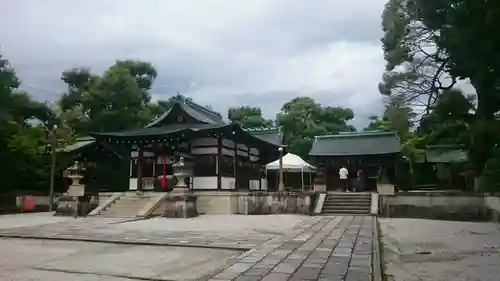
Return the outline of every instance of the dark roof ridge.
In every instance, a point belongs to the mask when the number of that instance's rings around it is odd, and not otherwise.
[[[208,108],[197,103],[191,100],[187,99],[186,99],[182,96],[181,96],[184,103],[185,104],[190,105],[196,108],[197,109],[204,111],[209,114],[211,114],[217,117],[222,118],[222,116],[220,113]]]
[[[258,133],[263,132],[261,133],[270,132],[281,132],[281,127],[277,126],[270,126],[268,127],[249,128],[244,128],[244,130],[250,132],[254,133]]]
[[[446,148],[453,149],[463,149],[467,147],[463,144],[437,144],[435,145],[427,145],[426,148],[429,149],[442,149]]]
[[[320,135],[314,137],[315,141],[317,140],[330,139],[342,138],[363,137],[371,137],[392,136],[396,136],[397,138],[397,133],[393,131],[367,131],[363,132],[341,132],[337,134]]]

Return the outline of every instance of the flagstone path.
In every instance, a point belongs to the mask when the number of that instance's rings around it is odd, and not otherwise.
[[[303,221],[290,229],[283,231],[278,235],[269,233],[243,232],[168,231],[160,230],[144,232],[144,230],[126,230],[113,228],[113,224],[124,223],[119,219],[97,219],[82,221],[75,220],[41,225],[0,229],[0,238],[28,238],[106,242],[132,244],[197,247],[242,250],[242,254],[230,261],[228,266],[199,279],[201,281],[221,281],[232,280],[241,281],[264,280],[344,280],[348,281],[371,280],[371,266],[374,220],[371,216],[317,216],[315,217],[304,217]]]

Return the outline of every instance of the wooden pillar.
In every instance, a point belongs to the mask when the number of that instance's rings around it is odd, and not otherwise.
[[[142,191],[143,187],[143,175],[142,171],[143,163],[143,148],[141,147],[140,146],[138,150],[137,169],[137,191]]]
[[[245,165],[243,166],[244,168],[245,177],[246,183],[248,186],[247,190],[251,190],[251,186],[250,182],[252,178],[251,174],[252,174],[250,170],[251,170],[250,163],[251,165],[251,159],[250,148],[247,144],[247,157]]]
[[[259,164],[260,160],[260,152],[259,150],[259,154],[258,167],[259,169],[258,173],[259,187],[259,191],[263,190],[262,189],[262,167],[260,163]]]
[[[219,136],[217,142],[217,164],[216,162],[217,168],[216,166],[217,172],[217,189],[221,189],[221,165],[222,167],[221,163],[223,159],[222,154],[222,138],[223,137]]]

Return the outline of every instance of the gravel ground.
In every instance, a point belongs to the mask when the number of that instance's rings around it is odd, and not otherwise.
[[[414,219],[380,219],[381,233],[384,249],[384,262],[388,280],[415,281],[419,280],[432,281],[462,281],[500,281],[500,226],[493,223],[482,223],[460,222]]]

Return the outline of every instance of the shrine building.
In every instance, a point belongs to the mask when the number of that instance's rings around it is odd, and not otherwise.
[[[172,188],[174,181],[172,173],[172,164],[182,157],[189,167],[191,172],[189,182],[191,190],[267,190],[267,183],[265,173],[265,164],[279,158],[279,149],[282,145],[282,137],[279,129],[274,127],[261,129],[245,130],[238,124],[230,124],[224,121],[221,114],[202,106],[178,94],[174,100],[174,105],[167,111],[143,128],[116,132],[91,133],[97,144],[105,145],[120,146],[130,152],[130,170],[128,184],[128,190],[148,191],[161,191]]]
[[[400,139],[395,132],[369,131],[365,132],[348,132],[331,135],[316,136],[309,154],[314,159],[318,169],[315,181],[315,186],[321,186],[328,191],[338,190],[340,187],[339,170],[343,167],[347,168],[349,172],[349,180],[356,180],[357,171],[361,169],[363,173],[365,191],[376,191],[378,182],[390,183],[394,182],[395,163],[400,157]]]

